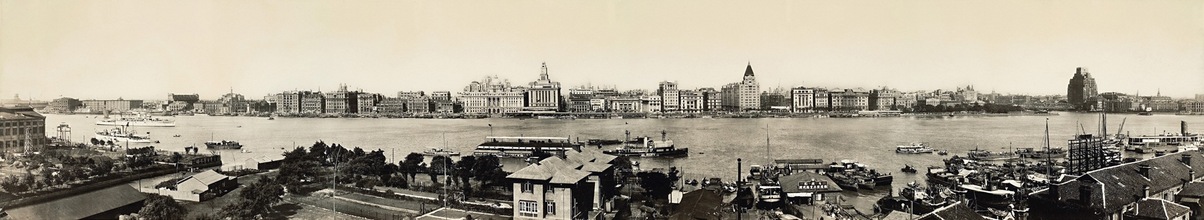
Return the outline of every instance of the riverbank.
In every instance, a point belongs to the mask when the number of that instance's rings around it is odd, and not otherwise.
[[[869,118],[892,117],[927,117],[974,116],[990,117],[1009,116],[1055,116],[1059,113],[1048,113],[1024,111],[1020,112],[995,113],[966,111],[958,112],[912,112],[890,111],[834,111],[832,112],[794,113],[790,112],[711,112],[689,113],[592,113],[560,112],[534,113],[518,113],[495,115],[487,115],[452,113],[418,114],[281,114],[258,113],[254,114],[208,115],[192,115],[188,116],[176,115],[176,117],[256,117],[271,120],[278,118],[361,118],[414,119],[484,119],[495,118],[524,120],[529,119],[566,119],[570,120],[581,119],[683,119],[696,118],[700,119],[723,118]],[[1197,115],[1195,114],[1179,114],[1184,115]]]

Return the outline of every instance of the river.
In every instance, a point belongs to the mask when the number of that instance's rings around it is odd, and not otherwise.
[[[549,119],[395,119],[355,118],[279,118],[272,120],[255,117],[175,116],[176,128],[134,127],[138,133],[147,133],[161,143],[149,144],[159,149],[179,151],[190,145],[202,146],[208,140],[238,140],[251,152],[219,151],[225,164],[240,163],[247,158],[280,153],[295,146],[308,146],[319,140],[369,150],[382,149],[392,162],[411,152],[418,152],[434,147],[441,147],[468,154],[489,135],[504,136],[558,136],[584,140],[590,138],[622,139],[626,129],[635,135],[658,137],[663,129],[677,146],[691,148],[689,158],[668,159],[637,159],[645,169],[674,166],[682,170],[690,177],[720,177],[729,181],[736,177],[736,158],[743,158],[745,169],[751,164],[767,164],[771,159],[800,159],[817,158],[829,162],[845,159],[856,160],[876,169],[895,174],[894,188],[899,188],[912,181],[923,182],[923,173],[910,175],[897,172],[905,163],[920,168],[941,164],[942,155],[900,155],[893,152],[895,146],[916,142],[924,142],[935,148],[948,150],[951,155],[964,155],[966,151],[978,148],[992,150],[1043,146],[1046,117],[1053,147],[1066,147],[1066,141],[1082,129],[1097,134],[1099,122],[1097,114],[1059,112],[1056,116],[991,116],[851,118],[678,119],[587,119],[571,120]],[[1191,133],[1204,133],[1204,116],[1142,115],[1109,115],[1108,130],[1115,133],[1124,119],[1124,132],[1139,135],[1179,131],[1179,121],[1187,121]],[[55,124],[66,123],[72,127],[72,140],[85,141],[94,136],[94,132],[111,127],[95,125],[97,115],[47,115],[47,134],[56,135]],[[855,205],[863,210],[874,200],[889,192],[885,189],[866,192],[845,193],[845,197],[862,197]],[[507,170],[514,170],[522,166],[517,162],[508,162]]]

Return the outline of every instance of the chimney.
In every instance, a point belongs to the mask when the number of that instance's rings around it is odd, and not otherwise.
[[[1142,198],[1148,198],[1150,195],[1150,189],[1149,185],[1145,185],[1142,187],[1142,191],[1141,191],[1144,197]]]
[[[1190,167],[1191,165],[1191,154],[1185,152],[1185,153],[1182,154],[1181,157],[1180,161],[1186,165]]]
[[[1050,184],[1048,190],[1049,199],[1056,201],[1060,199],[1060,194],[1059,190],[1060,188],[1060,184]]]
[[[1137,172],[1144,177],[1148,179],[1149,177],[1150,179],[1150,174],[1149,172],[1151,167],[1147,164],[1141,164],[1137,166],[1139,167],[1138,168]]]
[[[1193,170],[1189,170],[1189,177],[1188,182],[1194,181],[1196,178],[1195,171]]]
[[[1080,202],[1084,203],[1085,204],[1090,204],[1093,191],[1092,187],[1089,183],[1085,183],[1080,185],[1078,194]]]

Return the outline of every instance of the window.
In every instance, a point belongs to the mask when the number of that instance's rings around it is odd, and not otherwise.
[[[524,193],[533,193],[534,189],[534,184],[533,184],[529,182],[525,182],[521,184],[521,192]]]
[[[545,202],[546,206],[545,211],[546,215],[555,215],[556,209],[556,205],[554,201],[549,200]]]
[[[538,217],[538,204],[534,201],[524,200],[520,200],[518,205],[520,215],[526,217]]]

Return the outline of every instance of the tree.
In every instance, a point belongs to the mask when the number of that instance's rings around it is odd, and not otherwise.
[[[305,182],[313,180],[318,177],[318,167],[321,165],[317,162],[312,160],[302,160],[298,161],[289,161],[282,164],[276,178],[279,182],[283,184],[293,193],[302,193],[301,189]]]
[[[403,173],[407,174],[412,182],[418,172],[420,165],[424,159],[424,155],[417,153],[410,153],[405,157],[404,161],[400,161],[399,167]]]
[[[502,170],[502,166],[498,157],[494,155],[483,155],[485,156],[476,157],[473,169],[472,170],[474,178],[482,183],[482,186],[487,186],[495,183],[500,180],[504,180],[507,174]]]
[[[298,160],[307,159],[308,154],[307,153],[305,149],[301,147],[296,147],[291,151],[284,153],[283,156],[285,156],[284,160],[289,161],[294,161]]]
[[[651,198],[660,199],[665,199],[672,190],[671,185],[672,183],[666,174],[658,172],[641,172],[637,174],[640,180],[640,186],[648,193]]]
[[[159,220],[174,220],[183,219],[182,214],[186,212],[185,208],[170,197],[154,194],[148,194],[143,207],[138,213],[141,216],[145,218]]]
[[[466,156],[461,158],[461,160],[456,162],[454,167],[456,171],[455,174],[461,180],[461,184],[467,188],[471,188],[471,184],[469,182],[471,178],[474,175],[473,168],[475,168],[476,158],[473,156]]]
[[[237,202],[228,205],[222,210],[225,216],[237,219],[248,219],[253,218],[265,212],[270,212],[273,205],[281,200],[284,194],[283,187],[276,183],[269,177],[261,177],[259,180],[244,187],[239,196],[242,199]]]

